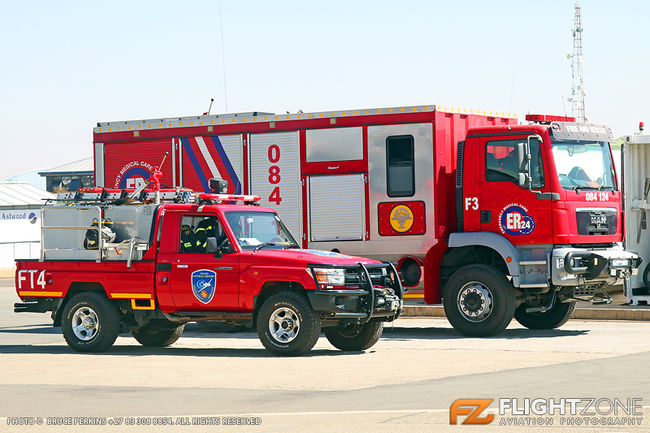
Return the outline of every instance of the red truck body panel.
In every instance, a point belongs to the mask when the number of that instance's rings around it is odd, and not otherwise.
[[[98,283],[102,285],[109,297],[117,299],[132,299],[131,294],[139,294],[134,298],[143,299],[154,299],[156,295],[154,289],[154,280],[155,264],[152,260],[134,262],[131,268],[127,268],[124,262],[63,261],[18,260],[15,281],[17,293],[21,299],[28,297],[66,297],[74,283]],[[39,274],[44,271],[45,286],[41,287],[37,281]]]

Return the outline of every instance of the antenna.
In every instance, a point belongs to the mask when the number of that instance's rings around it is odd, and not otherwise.
[[[209,115],[211,110],[212,105],[214,100],[214,98],[211,98],[210,101],[210,103],[208,111],[203,113],[203,115]]]
[[[226,74],[225,58],[224,49],[223,25],[222,12],[221,3],[219,3],[219,12],[220,24],[221,46],[222,68],[223,72],[224,94],[225,111],[227,114],[228,110],[227,87]]]
[[[571,66],[572,76],[572,88],[571,97],[567,100],[572,103],[572,115],[579,122],[583,122],[586,120],[585,111],[585,96],[584,87],[583,64],[584,58],[583,58],[582,35],[583,30],[581,22],[581,8],[576,0],[574,7],[575,11],[574,20],[574,26],[572,30],[573,40],[573,53],[568,56],[572,62]]]
[[[567,115],[566,108],[564,100],[564,98],[565,97],[561,96],[564,113],[564,116],[567,117],[568,117]]]

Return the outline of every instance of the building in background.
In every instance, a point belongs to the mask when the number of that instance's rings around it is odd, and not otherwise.
[[[0,277],[13,277],[15,259],[34,258],[39,258],[41,233],[41,208],[45,203],[45,199],[51,199],[57,196],[34,186],[27,182],[0,182]]]
[[[10,176],[0,179],[0,182],[25,182],[30,184],[42,190],[46,190],[46,179],[38,174],[43,170],[41,169],[32,169],[14,174]]]
[[[38,174],[42,176],[46,179],[46,190],[54,193],[70,191],[76,191],[80,188],[94,186],[94,166],[93,157],[83,159],[45,170],[40,171]]]

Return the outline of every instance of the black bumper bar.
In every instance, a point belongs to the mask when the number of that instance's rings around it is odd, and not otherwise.
[[[605,270],[610,268],[615,269],[620,269],[619,267],[610,265],[610,259],[602,256],[594,252],[586,251],[572,251],[565,255],[564,262],[564,267],[566,272],[571,274],[584,275],[587,280],[592,280],[596,278]],[[626,269],[631,272],[634,269],[638,268],[642,260],[640,257],[634,258],[624,258],[630,260],[629,265]]]
[[[314,311],[325,314],[336,319],[355,319],[365,323],[374,318],[384,318],[388,320],[394,320],[402,313],[403,288],[398,273],[391,263],[385,262],[381,265],[365,265],[361,263],[354,265],[331,265],[309,264],[316,284],[319,289],[307,292]],[[347,271],[354,270],[358,276],[358,285],[353,288],[332,288],[320,289],[320,284],[316,278],[314,268],[326,268],[343,269]],[[383,268],[387,270],[387,275],[379,277],[381,286],[374,287],[369,268]]]

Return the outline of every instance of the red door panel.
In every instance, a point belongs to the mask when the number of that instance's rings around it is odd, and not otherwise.
[[[538,199],[537,194],[530,191],[528,187],[520,187],[517,183],[518,170],[516,160],[517,143],[526,142],[527,136],[519,137],[483,137],[480,143],[479,203],[480,231],[491,231],[502,235],[515,245],[534,244],[552,244],[551,201]],[[533,182],[533,191],[538,190],[544,191],[548,184],[547,165],[544,155],[544,144],[531,143]]]
[[[238,253],[224,254],[220,257],[215,257],[214,253],[199,252],[203,243],[199,242],[200,221],[206,218],[211,218],[216,221],[215,228],[216,235],[208,235],[218,237],[221,233],[216,225],[221,223],[218,215],[206,213],[166,211],[163,220],[165,237],[161,242],[159,257],[159,263],[169,263],[170,270],[158,273],[169,278],[166,282],[167,288],[160,285],[162,279],[158,279],[159,290],[170,294],[173,302],[175,311],[230,311],[238,309],[239,291],[239,257]],[[181,234],[181,225],[188,225],[188,219],[192,230],[191,240]],[[193,250],[186,250],[180,247],[189,241]]]
[[[188,254],[179,254],[172,261],[172,268],[170,272],[170,281],[172,297],[177,308],[181,311],[221,311],[236,310],[238,306],[239,278],[239,271],[238,256],[234,254],[226,254],[216,259],[212,253]]]

